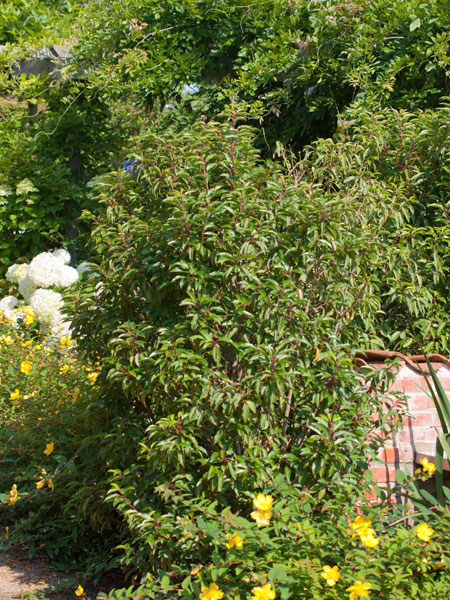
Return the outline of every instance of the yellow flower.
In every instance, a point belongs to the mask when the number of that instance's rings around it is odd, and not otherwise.
[[[23,372],[25,374],[29,374],[32,369],[32,364],[30,361],[26,360],[21,362],[21,372]]]
[[[370,526],[371,526],[372,522],[368,517],[358,515],[355,520],[355,521],[349,524],[349,533],[351,533],[352,537],[356,537],[360,535],[365,533]]]
[[[77,596],[81,596],[84,592],[84,590],[82,586],[80,585],[79,584],[75,592],[76,597]]]
[[[346,591],[350,592],[349,600],[354,600],[359,597],[368,597],[368,592],[371,588],[371,584],[368,582],[355,581],[354,585],[346,589]]]
[[[68,372],[71,368],[70,365],[64,364],[59,370],[60,374],[64,374]]]
[[[34,322],[35,318],[33,314],[29,312],[28,311],[25,318],[25,322],[27,325],[31,325]]]
[[[16,484],[13,484],[11,489],[9,492],[7,497],[8,505],[13,505],[18,501],[19,497]]]
[[[323,571],[320,575],[326,580],[327,584],[331,587],[333,587],[340,578],[340,575],[338,566],[331,567],[327,565],[323,566]]]
[[[42,452],[48,456],[54,451],[54,442],[51,442],[46,444],[46,449]]]
[[[270,511],[272,505],[273,499],[271,495],[265,495],[261,493],[260,492],[254,500],[253,498],[253,504],[256,509],[263,512],[266,511]]]
[[[429,462],[427,458],[425,457],[419,462],[422,466],[424,471],[428,473],[429,475],[433,475],[435,473],[436,469],[436,468],[435,464]]]
[[[424,522],[419,525],[416,530],[416,534],[419,539],[425,542],[428,542],[434,533],[434,530],[428,526],[428,524]]]
[[[374,534],[375,534],[374,530],[372,528],[368,528],[364,530],[362,530],[359,534],[359,536],[361,541],[366,547],[370,548],[374,548],[378,545],[380,541],[378,537],[377,539]]]
[[[228,534],[226,534],[226,538],[228,541],[228,543],[226,543],[226,548],[229,549],[234,548],[232,547],[241,548],[243,545],[243,538],[242,538],[235,532],[232,536]]]
[[[71,347],[73,343],[71,337],[61,337],[59,341],[60,348],[62,349]]]
[[[90,382],[91,386],[94,386],[96,382],[98,376],[98,372],[92,372],[87,375],[87,376]]]
[[[29,340],[25,342],[23,342],[22,341],[21,346],[25,348],[31,346],[33,342],[33,340]]]
[[[221,591],[215,583],[211,583],[209,588],[203,587],[201,588],[201,592],[199,596],[200,600],[221,600],[225,594]]]
[[[10,394],[10,400],[18,400],[22,399],[22,397],[18,388],[16,388],[15,391]]]
[[[40,480],[35,483],[37,489],[40,489],[45,486],[45,481],[42,479]]]
[[[54,489],[54,485],[52,479],[47,479],[47,483],[48,487],[51,489],[52,493]]]
[[[272,515],[271,511],[264,511],[256,510],[258,511],[253,511],[250,515],[252,519],[256,521],[258,527],[268,526],[270,524],[270,520],[272,516]]]
[[[202,568],[201,566],[197,566],[190,571],[190,575],[192,576],[196,576],[200,572]]]
[[[275,591],[271,589],[271,584],[267,584],[262,587],[256,587],[252,589],[253,596],[251,600],[273,600],[277,597]]]

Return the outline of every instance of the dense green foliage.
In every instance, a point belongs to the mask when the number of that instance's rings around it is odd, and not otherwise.
[[[202,590],[214,583],[229,599],[240,600],[251,597],[253,588],[269,585],[280,599],[297,598],[303,600],[349,598],[345,592],[357,581],[368,583],[371,597],[386,600],[444,600],[448,594],[450,557],[447,542],[450,522],[448,512],[438,511],[432,519],[433,531],[427,543],[418,537],[419,528],[431,521],[421,513],[395,506],[387,499],[375,505],[362,502],[359,508],[366,519],[370,519],[375,539],[374,547],[367,547],[360,536],[351,534],[351,526],[358,517],[354,506],[343,501],[321,504],[320,513],[314,514],[319,505],[313,495],[295,490],[279,477],[269,489],[273,496],[272,523],[259,529],[249,515],[251,508],[250,498],[243,516],[227,510],[218,513],[215,503],[197,511],[193,518],[181,518],[177,545],[210,546],[210,554],[206,561],[196,556],[188,569],[172,565],[169,571],[154,578],[149,574],[142,576],[140,587],[99,595],[99,599],[139,598],[162,599],[170,598],[197,599]],[[329,582],[324,578],[326,565],[337,569],[337,580]],[[406,525],[407,519],[415,520],[414,528]],[[137,512],[129,518],[138,518]]]
[[[133,537],[142,541],[142,560],[159,563],[187,559],[171,542],[179,527],[176,517],[190,514],[190,506],[214,497],[220,506],[240,507],[240,497],[274,479],[280,470],[321,497],[357,487],[378,440],[367,438],[374,426],[386,427],[390,413],[382,414],[380,399],[368,390],[353,366],[354,347],[370,343],[362,325],[379,306],[376,296],[376,274],[365,267],[377,258],[377,239],[367,225],[366,216],[355,211],[356,198],[329,192],[276,164],[263,164],[252,144],[254,132],[239,124],[235,113],[229,122],[201,124],[182,134],[148,135],[140,156],[134,157],[140,171],[136,180],[127,173],[117,173],[104,180],[91,238],[98,264],[97,277],[87,280],[73,297],[73,327],[81,349],[92,358],[99,356],[102,395],[108,411],[124,415],[143,413],[148,423],[137,465],[116,475],[132,504],[144,510],[140,526],[133,525]],[[128,501],[115,497],[116,507],[129,514]],[[197,544],[187,551],[189,560],[201,554]],[[130,560],[136,561],[136,549],[130,541]],[[156,532],[153,524],[155,518],[161,523]],[[376,423],[370,416],[378,412]]]
[[[216,114],[232,98],[248,103],[257,103],[261,111],[261,132],[258,142],[262,147],[273,147],[277,141],[299,148],[318,137],[331,135],[335,129],[339,113],[347,106],[364,103],[411,109],[436,106],[442,96],[449,95],[448,76],[449,62],[450,18],[447,0],[433,0],[424,4],[421,0],[356,2],[293,0],[272,0],[256,2],[249,0],[193,0],[187,1],[132,0],[128,2],[108,1],[91,4],[78,49],[81,60],[100,65],[92,81],[119,96],[124,93],[133,95],[137,101],[160,106],[180,100],[184,84],[196,84],[200,91],[183,103],[183,110],[192,113],[192,120],[203,114]],[[97,32],[92,34],[92,21]]]
[[[95,100],[82,100],[84,84],[70,83],[56,87],[48,87],[48,78],[42,77],[31,80],[15,82],[20,99],[27,100],[40,96],[37,90],[45,88],[41,96],[37,115],[30,116],[25,106],[14,101],[4,101],[0,124],[0,134],[2,141],[0,152],[0,226],[2,233],[0,241],[1,256],[0,261],[6,268],[20,257],[33,255],[48,248],[61,245],[76,234],[74,229],[75,221],[83,208],[89,205],[89,181],[117,161],[116,155],[120,153],[123,139],[133,131],[125,116],[130,112],[123,109],[112,112],[108,106]],[[75,95],[69,103],[66,98],[66,93]],[[73,161],[80,163],[80,169],[73,168]]]
[[[22,319],[15,325],[0,315],[0,390],[1,406],[0,447],[0,521],[2,525],[1,543],[3,548],[17,544],[24,546],[32,555],[44,551],[60,568],[97,574],[115,564],[114,546],[120,542],[121,524],[113,510],[103,502],[110,486],[108,468],[128,465],[135,460],[136,448],[129,444],[136,426],[126,422],[106,423],[99,414],[98,393],[95,383],[98,367],[81,359],[64,338],[60,344],[48,345],[41,335],[36,320],[29,326]],[[15,484],[19,497],[12,506],[7,503],[8,493]],[[114,439],[108,444],[108,435]]]
[[[54,34],[68,22],[67,16],[76,11],[77,6],[83,3],[82,0],[3,0],[0,10],[0,44],[32,42],[42,36]]]
[[[449,107],[445,105],[435,110],[410,113],[388,109],[371,112],[360,110],[353,112],[354,120],[345,123],[336,140],[320,140],[315,146],[308,160],[303,161],[305,176],[328,191],[347,197],[354,197],[358,210],[364,212],[374,235],[378,236],[378,255],[373,262],[365,261],[365,268],[368,272],[375,270],[377,274],[377,295],[380,310],[372,313],[372,324],[365,323],[366,333],[371,333],[370,345],[385,348],[445,351],[448,346],[449,324],[449,230],[448,226],[449,206],[448,150],[449,144]]]

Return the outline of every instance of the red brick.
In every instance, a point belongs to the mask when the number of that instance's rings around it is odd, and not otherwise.
[[[411,445],[407,444],[399,448],[400,458],[400,462],[413,463],[414,459],[414,451]]]
[[[412,431],[408,428],[403,430],[398,433],[398,438],[399,442],[411,444],[419,441],[435,441],[437,437],[436,429],[432,428],[418,428],[412,427]]]
[[[395,463],[399,461],[400,460],[400,456],[399,449],[397,448],[383,448],[379,453],[378,458],[383,461],[387,463]]]
[[[411,412],[418,409],[422,409],[435,408],[433,400],[429,397],[424,394],[418,394],[416,395],[410,395],[408,398],[408,407]]]
[[[439,377],[439,380],[444,390],[450,392],[450,378],[448,375],[445,377]]]
[[[371,485],[369,489],[369,490],[364,492],[364,495],[366,499],[370,501],[374,501],[378,500],[378,496],[375,494],[374,489]]]
[[[438,415],[431,412],[421,412],[409,417],[403,417],[402,422],[403,426],[408,427],[412,426],[414,428],[418,428],[429,427],[439,424]]]
[[[372,466],[370,469],[373,475],[375,483],[391,483],[395,482],[395,473],[396,469],[392,467],[384,466]]]
[[[422,390],[427,390],[428,388],[425,378],[421,376],[419,377],[412,377],[408,376],[401,380],[402,391],[407,392],[418,392]]]

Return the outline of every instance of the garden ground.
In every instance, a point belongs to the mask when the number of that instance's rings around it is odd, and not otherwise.
[[[52,600],[67,600],[73,597],[73,584],[70,590],[63,591],[62,587],[67,587],[68,583],[68,578],[50,567],[44,560],[37,558],[31,560],[27,558],[21,553],[9,551],[0,553],[0,600],[13,600],[30,597],[41,598],[41,599],[52,598]],[[59,588],[61,590],[57,595],[52,591],[48,597],[43,590],[54,590]]]
[[[17,550],[0,551],[0,600],[72,600],[76,597],[74,592],[78,585],[80,578],[77,574],[58,571],[44,559],[40,557],[29,558],[25,553]],[[114,582],[109,579],[95,587],[86,585],[82,599],[87,600],[94,599],[99,591],[110,590]]]

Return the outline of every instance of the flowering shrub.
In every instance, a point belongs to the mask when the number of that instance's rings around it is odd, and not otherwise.
[[[93,402],[98,392],[96,388],[97,366],[81,360],[74,349],[71,338],[62,336],[55,344],[43,345],[35,319],[26,320],[33,312],[23,307],[9,317],[4,314],[0,316],[0,521],[0,545],[4,548],[11,544],[25,543],[30,552],[44,551],[62,564],[65,569],[108,562],[111,547],[119,540],[110,541],[115,534],[112,529],[114,518],[109,507],[101,503],[105,491],[107,452],[98,452],[103,434],[102,424],[93,408],[88,409],[87,400]]]
[[[425,515],[410,505],[396,504],[392,495],[381,492],[379,501],[370,503],[361,500],[357,507],[350,505],[343,496],[320,505],[314,495],[294,489],[280,475],[270,495],[260,494],[253,498],[253,507],[271,505],[274,517],[264,526],[254,520],[249,497],[246,514],[240,515],[228,510],[217,513],[214,504],[197,509],[197,517],[183,522],[183,531],[176,543],[209,544],[211,554],[207,560],[194,562],[184,568],[175,566],[153,578],[149,573],[142,576],[141,585],[133,590],[113,592],[98,598],[137,598],[156,599],[181,598],[188,600],[213,600],[222,598],[237,600],[266,600],[295,598],[305,600],[323,600],[370,598],[381,600],[410,600],[417,597],[438,600],[446,599],[450,583],[450,510],[437,509]],[[366,535],[376,536],[378,543],[374,545],[365,543]],[[396,493],[406,493],[405,488],[397,487]],[[239,544],[230,544],[230,539],[240,539]]]
[[[51,252],[43,252],[34,257],[29,264],[19,263],[11,265],[6,272],[6,280],[15,286],[22,296],[25,303],[29,304],[40,324],[43,334],[50,334],[54,337],[60,337],[70,333],[70,325],[64,318],[61,311],[64,303],[61,293],[57,291],[71,286],[79,280],[79,272],[74,268],[69,266],[70,254],[64,249],[58,249]],[[14,296],[6,296],[0,300],[0,309],[6,317],[15,320],[15,310],[19,304],[19,299]]]

